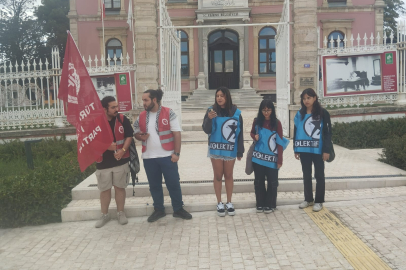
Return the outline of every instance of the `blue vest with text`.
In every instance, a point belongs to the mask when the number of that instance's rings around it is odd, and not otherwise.
[[[303,120],[301,119],[301,115],[299,111],[298,111],[294,119],[294,123],[296,127],[296,132],[294,150],[295,154],[297,151],[298,153],[303,152],[317,154],[322,154],[322,139],[323,123],[322,119],[313,119],[312,114],[306,114]]]
[[[239,119],[241,112],[239,109],[237,109],[232,117],[220,117],[218,116],[212,119],[212,130],[211,134],[209,138],[209,153],[212,155],[216,155],[236,158],[237,154],[237,142],[240,131],[240,124]]]
[[[256,163],[260,165],[268,167],[273,169],[277,169],[278,154],[277,145],[281,145],[285,150],[289,142],[285,137],[280,138],[276,131],[272,131],[265,128],[259,128],[258,135],[259,133],[259,139],[256,143],[253,153],[252,162]]]

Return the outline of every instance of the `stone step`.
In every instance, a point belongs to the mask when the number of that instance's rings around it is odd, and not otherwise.
[[[100,203],[98,198],[91,200],[73,200],[67,207],[62,210],[62,222],[66,222],[90,220],[97,220],[100,216]],[[378,188],[365,188],[355,190],[326,190],[326,201],[329,202],[357,200],[362,199],[371,199],[391,197],[394,191],[394,187]],[[193,215],[194,212],[211,211],[216,215],[216,200],[213,190],[211,194],[197,195],[183,195],[184,208]],[[152,215],[153,209],[153,199],[149,196],[144,197],[130,197],[126,199],[125,210],[127,217],[139,217]],[[233,202],[237,216],[239,209],[255,208],[256,205],[254,192],[249,192],[245,193],[233,193]],[[284,192],[278,187],[278,193],[277,206],[288,205],[297,205],[303,201],[303,192]],[[167,215],[173,214],[169,196],[164,196],[164,203]],[[115,202],[113,199],[110,204],[109,211],[112,218],[116,218],[116,207]],[[406,194],[406,187],[396,187],[396,190]]]
[[[202,128],[202,123],[198,124],[186,124],[182,123],[182,131],[200,131],[204,130]],[[198,122],[203,122],[200,119],[198,120],[194,120]]]
[[[326,190],[341,190],[367,188],[372,188],[389,187],[406,185],[406,176],[401,176],[397,177],[382,177],[342,178],[326,178]],[[97,182],[95,174],[92,174],[72,190],[72,200],[80,200],[99,199],[99,191],[97,187]],[[213,184],[211,179],[198,181],[181,181],[182,194],[187,195],[192,195],[213,194]],[[282,192],[297,192],[303,190],[303,183],[302,179],[288,179],[280,178],[278,190]],[[239,193],[254,192],[254,187],[253,182],[254,174],[250,174],[246,179],[236,179],[234,182],[234,192]],[[148,182],[137,183],[134,189],[135,195],[137,197],[142,197],[149,196],[150,194]],[[127,198],[133,196],[133,188],[131,184],[126,189]],[[164,183],[163,186],[164,196],[169,194]],[[114,191],[112,191],[112,195],[114,198]],[[313,186],[315,188],[315,180]],[[222,192],[225,192],[224,187]]]

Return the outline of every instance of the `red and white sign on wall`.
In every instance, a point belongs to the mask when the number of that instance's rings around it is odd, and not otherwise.
[[[375,93],[388,93],[397,92],[397,78],[396,51],[388,51],[383,53],[362,55],[334,56],[323,56],[323,70],[324,96],[334,96],[351,95]]]
[[[126,112],[132,110],[131,87],[131,83],[129,73],[118,73],[110,75],[102,76],[96,76],[92,77],[92,81],[95,87],[97,93],[101,101],[105,96],[111,96],[115,97],[118,103],[119,108],[119,112]]]

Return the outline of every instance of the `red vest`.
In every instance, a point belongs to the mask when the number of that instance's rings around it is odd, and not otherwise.
[[[117,150],[123,148],[125,140],[125,134],[123,125],[122,125],[118,119],[119,116],[122,123],[124,121],[124,117],[122,114],[118,114],[115,121],[114,135],[116,140]],[[126,149],[126,150],[123,156],[121,157],[124,159],[130,157],[130,154],[129,149]],[[97,161],[99,163],[103,161],[103,155],[101,155]]]
[[[175,150],[174,149],[174,139],[172,131],[170,129],[170,108],[164,107],[162,105],[158,119],[158,136],[159,134],[161,144],[164,150],[169,151]],[[146,121],[147,111],[142,111],[139,117],[139,126],[142,133],[146,133],[147,131]],[[142,141],[142,152],[146,152],[146,142]]]

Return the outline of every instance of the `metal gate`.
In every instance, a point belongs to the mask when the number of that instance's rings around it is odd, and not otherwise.
[[[290,13],[289,0],[285,0],[281,17],[280,22],[277,29],[276,44],[276,83],[277,117],[281,122],[283,128],[283,132],[284,136],[289,136],[289,123],[290,125],[289,116],[290,94],[290,34],[289,15]]]
[[[165,0],[159,0],[160,20],[160,86],[164,93],[162,101],[162,105],[171,108],[177,115],[180,126],[182,125],[181,116],[181,60],[180,39],[176,30],[173,26],[165,4]]]

